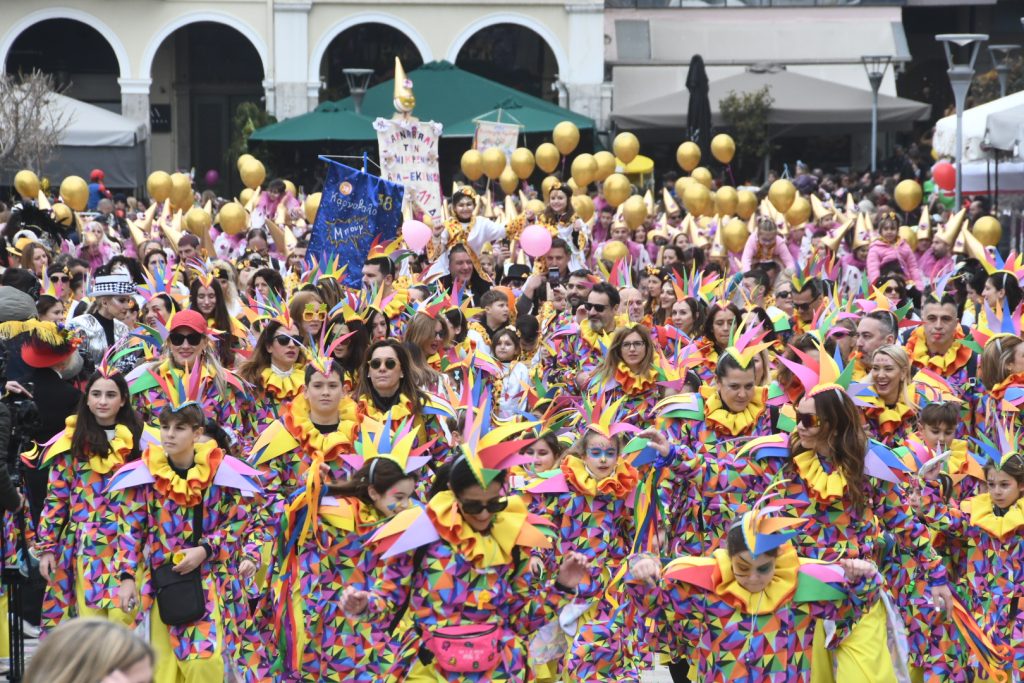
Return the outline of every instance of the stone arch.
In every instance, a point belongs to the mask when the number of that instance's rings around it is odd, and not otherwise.
[[[114,31],[104,22],[89,13],[73,8],[58,7],[39,10],[29,14],[14,23],[3,36],[0,40],[0,70],[5,67],[11,48],[18,37],[27,29],[34,25],[44,21],[58,19],[78,21],[97,30],[107,42],[113,51],[118,63],[119,79],[128,79],[132,78],[131,63],[127,51],[123,43]]]
[[[270,71],[269,56],[269,50],[265,39],[248,23],[230,14],[217,11],[195,11],[180,16],[163,26],[148,42],[142,57],[138,73],[139,78],[148,79],[152,77],[151,73],[153,62],[160,47],[175,31],[194,23],[209,22],[221,24],[234,29],[248,40],[257,52],[260,58],[265,80]]]

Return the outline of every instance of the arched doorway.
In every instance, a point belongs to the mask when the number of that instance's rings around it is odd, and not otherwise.
[[[234,164],[236,146],[248,126],[258,127],[265,122],[264,70],[260,54],[249,39],[237,29],[219,22],[199,21],[177,29],[162,41],[152,60],[150,98],[152,133],[151,151],[152,169],[195,169],[196,189],[206,189],[203,180],[208,170],[217,170],[221,181],[211,188],[221,194],[234,194],[242,188]]]
[[[458,67],[529,94],[557,103],[559,94],[552,89],[558,70],[556,58],[550,47],[538,33],[526,27],[515,24],[503,23],[486,27],[475,33],[459,50],[456,62]]]
[[[348,97],[349,89],[343,71],[347,68],[373,69],[374,73],[368,85],[371,87],[377,83],[391,79],[394,75],[394,57],[399,57],[405,70],[409,72],[423,64],[423,58],[413,41],[399,29],[382,23],[363,23],[346,29],[332,39],[320,63],[321,101],[331,101]]]
[[[86,23],[70,19],[47,19],[31,25],[16,37],[8,52],[4,69],[8,74],[27,73],[37,70],[52,76],[56,87],[70,97],[121,113],[121,95],[118,83],[119,65],[115,52],[102,33]]]

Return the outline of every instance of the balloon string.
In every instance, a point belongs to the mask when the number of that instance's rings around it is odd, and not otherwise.
[[[735,177],[731,168],[731,163],[726,165],[726,169],[733,186],[735,187],[736,185]]]

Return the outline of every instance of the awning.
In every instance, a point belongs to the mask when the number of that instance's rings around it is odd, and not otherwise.
[[[963,113],[963,124],[964,162],[991,158],[990,148],[1012,152],[1024,142],[1024,90],[970,109]],[[956,145],[956,116],[952,115],[943,118],[938,121],[933,141],[934,148],[941,155],[954,157]],[[1018,148],[1018,158],[1022,154]]]
[[[328,102],[320,105],[312,112],[276,123],[257,130],[249,139],[267,142],[349,141],[363,141],[376,139],[376,133],[372,125],[372,119],[349,110],[343,110],[334,102]]]
[[[147,138],[147,129],[144,124],[91,104],[58,94],[52,94],[50,100],[50,105],[53,112],[60,120],[68,122],[59,144],[63,146],[88,147],[131,147]]]
[[[512,98],[495,104],[491,110],[446,127],[442,137],[473,137],[476,132],[477,120],[516,124],[521,125],[521,133],[550,133],[557,124],[565,120],[572,120],[580,126],[575,114],[573,119],[567,118],[565,114],[566,110],[552,111],[521,103],[518,98]],[[594,126],[591,120],[590,127]]]
[[[869,129],[872,106],[872,92],[862,90],[777,68],[749,71],[710,82],[710,93],[713,123],[718,126],[726,124],[721,115],[720,101],[732,92],[739,94],[752,93],[766,87],[774,100],[768,118],[769,129],[773,135],[785,135],[794,132],[805,134],[817,132],[850,132],[854,129]],[[689,92],[683,87],[645,101],[614,109],[611,116],[620,129],[681,129],[686,127],[686,114]],[[915,121],[927,120],[931,105],[897,97],[879,95],[878,122],[881,129],[894,129],[908,126]]]

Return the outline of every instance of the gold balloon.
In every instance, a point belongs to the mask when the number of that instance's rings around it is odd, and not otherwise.
[[[981,244],[987,247],[998,245],[1002,235],[1002,230],[1000,222],[995,217],[986,215],[979,218],[974,224],[972,232]]]
[[[34,200],[37,199],[40,189],[40,181],[37,175],[33,171],[25,169],[20,171],[15,175],[14,184],[16,190],[21,198]]]
[[[545,211],[546,207],[545,202],[539,199],[535,198],[527,201],[525,208],[527,210],[538,216]]]
[[[736,210],[739,217],[744,220],[748,220],[756,210],[759,202],[755,193],[749,190],[740,190],[737,194],[738,197]]]
[[[580,139],[580,132],[576,125],[568,121],[562,121],[554,127],[552,135],[554,144],[560,154],[567,155],[574,151],[578,144]]]
[[[594,180],[598,182],[602,182],[616,170],[616,161],[615,157],[611,152],[605,151],[601,151],[593,154],[597,167],[597,171]]]
[[[614,173],[604,180],[603,187],[603,194],[606,201],[613,207],[617,207],[624,202],[631,195],[631,188],[629,180],[625,175],[618,173]]]
[[[171,182],[172,186],[170,195],[171,203],[176,209],[187,210],[193,206],[194,202],[194,197],[191,184],[191,179],[186,173],[175,173],[171,175]]]
[[[614,155],[626,165],[633,161],[639,153],[640,144],[636,135],[630,132],[624,132],[617,135],[613,141],[613,147]]]
[[[628,249],[624,243],[618,240],[612,240],[605,243],[602,249],[601,260],[613,263],[621,259],[625,259],[628,255]]]
[[[689,185],[695,183],[692,177],[688,176],[684,176],[677,179],[674,187],[677,198],[681,198]]]
[[[910,245],[911,249],[916,249],[918,240],[916,230],[912,226],[899,226],[899,236],[901,237]]]
[[[582,194],[573,196],[571,201],[575,212],[584,222],[589,221],[593,216],[595,212],[595,206],[593,200],[588,195]]]
[[[774,207],[781,213],[785,214],[790,208],[794,202],[797,194],[796,188],[790,180],[786,179],[779,179],[772,183],[769,189],[768,198]]]
[[[749,237],[749,233],[746,221],[738,218],[734,218],[722,227],[722,241],[727,250],[732,253],[738,253],[742,252]]]
[[[293,197],[297,198],[297,189],[293,182],[286,179],[282,182],[284,182],[286,190],[286,193],[290,194]]]
[[[184,220],[187,229],[195,235],[200,236],[208,233],[213,221],[212,216],[200,207],[194,207],[186,213]]]
[[[256,161],[255,157],[250,154],[246,153],[241,155],[240,155],[236,161],[237,170],[241,173],[243,166],[248,163],[252,161]]]
[[[89,190],[88,185],[84,179],[78,176],[68,176],[61,182],[59,193],[64,202],[75,211],[83,211],[87,208]]]
[[[631,195],[622,205],[622,215],[628,227],[632,230],[634,230],[641,226],[647,217],[647,208],[642,196],[638,195]]]
[[[541,186],[542,195],[546,203],[548,200],[551,189],[555,184],[561,181],[555,176],[548,176],[543,179]],[[571,194],[568,191],[567,194]]]
[[[68,205],[61,203],[57,203],[52,205],[52,209],[54,216],[54,220],[62,225],[67,226],[73,225],[74,219],[73,213],[71,209]]]
[[[536,164],[533,152],[529,148],[521,147],[514,150],[510,159],[510,165],[517,177],[522,180],[528,179],[532,174]]]
[[[506,167],[507,160],[503,151],[495,147],[486,149],[482,153],[482,161],[484,173],[490,181],[497,180]]]
[[[537,147],[535,157],[537,166],[545,173],[550,173],[554,172],[560,162],[561,158],[558,148],[553,143],[543,143]]]
[[[167,173],[163,171],[155,171],[148,176],[147,181],[147,192],[151,199],[161,204],[170,197],[172,186],[171,176]]]
[[[311,194],[306,197],[303,206],[305,219],[308,224],[313,224],[321,201],[322,195],[321,191]]]
[[[582,188],[593,182],[597,173],[597,163],[592,154],[584,153],[577,156],[573,161],[571,165],[571,174],[578,186]]]
[[[907,212],[914,211],[921,203],[923,196],[923,191],[921,185],[916,181],[908,179],[900,182],[895,188],[894,195],[897,204],[903,212]]]
[[[739,198],[737,191],[732,186],[723,186],[716,191],[715,196],[716,212],[721,215],[726,216],[731,216],[736,215]]]
[[[247,214],[243,206],[236,202],[229,202],[222,207],[219,212],[217,218],[217,222],[222,230],[227,233],[232,235],[241,233],[246,229],[247,221]]]
[[[682,197],[684,206],[688,213],[699,216],[707,212],[710,207],[712,200],[710,190],[702,184],[695,182],[691,182],[685,189]]]
[[[248,188],[243,188],[239,194],[239,202],[244,206],[248,206],[255,192],[255,190]]]
[[[797,195],[791,205],[788,211],[785,212],[785,217],[790,226],[795,226],[805,224],[810,217],[812,210],[809,200],[801,195]]]
[[[519,185],[519,179],[516,173],[510,166],[506,166],[499,175],[499,183],[501,188],[506,195],[514,193]]]
[[[676,156],[677,162],[682,169],[688,173],[694,170],[700,162],[701,156],[701,151],[698,144],[688,141],[681,144],[677,149]]]
[[[475,149],[470,149],[465,152],[462,157],[460,162],[462,173],[472,182],[478,180],[483,174],[483,161],[481,153]]]
[[[712,140],[710,146],[712,154],[721,164],[729,164],[734,157],[736,148],[734,140],[728,134],[718,134]]]
[[[258,160],[253,158],[246,161],[241,167],[240,174],[243,184],[247,187],[254,189],[262,184],[266,177],[266,171],[264,165]]]
[[[713,188],[712,187],[713,180],[711,172],[706,167],[699,167],[692,170],[691,175],[692,178],[709,189]]]

